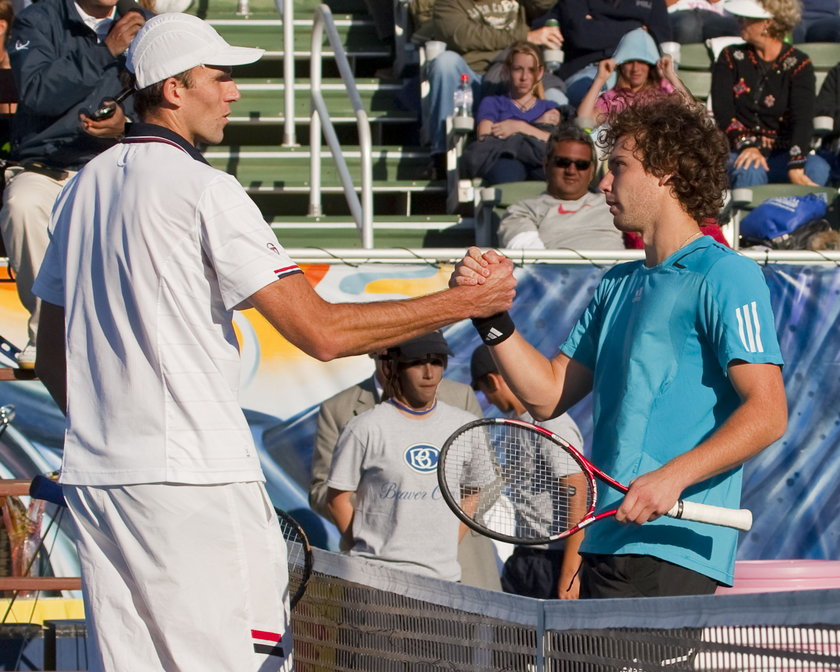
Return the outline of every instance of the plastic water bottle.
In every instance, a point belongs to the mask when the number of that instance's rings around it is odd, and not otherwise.
[[[460,82],[454,93],[453,99],[454,105],[454,117],[472,117],[473,95],[468,74],[462,74]]]
[[[543,49],[543,56],[547,73],[552,73],[559,69],[563,62],[564,54],[562,50],[549,47]],[[546,27],[555,27],[559,28],[559,22],[555,19],[549,19],[545,24]]]

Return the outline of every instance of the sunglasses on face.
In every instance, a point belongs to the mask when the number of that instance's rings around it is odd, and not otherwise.
[[[564,156],[554,156],[551,162],[554,167],[565,169],[572,165],[574,165],[577,170],[582,172],[588,170],[592,164],[591,160],[572,159]]]

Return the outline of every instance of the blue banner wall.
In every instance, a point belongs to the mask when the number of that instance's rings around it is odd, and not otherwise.
[[[840,269],[833,267],[815,267],[769,264],[763,268],[771,292],[780,343],[785,362],[784,377],[789,406],[789,424],[785,436],[746,465],[742,505],[755,513],[754,529],[741,537],[739,559],[840,558],[840,405]],[[578,266],[533,265],[521,269],[517,300],[512,312],[518,328],[532,344],[546,355],[553,355],[590,298],[603,270]],[[460,325],[446,332],[458,352],[469,352],[477,343],[469,329]],[[570,411],[587,437],[591,435],[591,403],[589,397]],[[457,378],[467,380],[463,362]]]
[[[739,559],[840,559],[840,421],[840,267],[769,264],[763,268],[771,293],[785,365],[784,375],[791,419],[785,436],[746,465],[743,504],[755,513],[754,529],[741,536]],[[319,403],[372,371],[371,361],[364,357],[324,365],[304,356],[282,340],[253,310],[237,317],[243,351],[243,403],[266,473],[268,490],[275,504],[302,518],[316,545],[335,548],[338,539],[333,528],[308,511],[306,496],[316,417]],[[592,265],[534,264],[518,268],[519,290],[512,313],[519,329],[531,343],[546,355],[553,355],[588,302],[605,269]],[[307,267],[307,276],[327,300],[365,301],[415,295],[443,288],[450,270],[433,266],[363,264],[356,266]],[[64,420],[40,383],[6,383],[0,402],[18,406],[14,429],[21,431],[20,442],[35,444],[26,454],[18,447],[0,455],[0,469],[5,477],[24,477],[59,465]],[[468,383],[470,353],[480,343],[468,321],[444,330],[454,352],[446,376]],[[25,315],[20,307],[0,313],[0,330],[9,338],[14,329],[25,330]],[[571,411],[587,438],[591,435],[591,402],[587,398]],[[488,415],[496,412],[480,398]]]

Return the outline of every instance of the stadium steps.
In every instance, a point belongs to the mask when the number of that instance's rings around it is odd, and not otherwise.
[[[279,19],[240,19],[232,18],[212,20],[208,22],[230,43],[239,46],[265,48],[264,60],[283,60],[283,22]],[[386,59],[390,57],[390,49],[378,40],[373,30],[373,24],[368,20],[350,15],[334,17],[342,43],[350,56],[356,59],[369,58]],[[294,22],[295,30],[293,51],[294,59],[304,61],[309,59],[311,52],[311,39],[312,13],[305,18],[296,18]],[[324,54],[332,57],[333,53],[325,37],[324,42]]]
[[[319,3],[308,0],[296,2],[294,23],[295,95],[294,119],[296,147],[283,147],[284,123],[283,22],[272,1],[248,0],[248,16],[236,15],[237,0],[223,0],[196,6],[189,10],[208,20],[231,44],[264,48],[266,53],[259,63],[234,68],[241,97],[233,106],[223,145],[208,147],[204,153],[210,164],[235,176],[249,193],[286,247],[359,248],[360,239],[350,215],[336,165],[325,143],[321,149],[321,217],[309,217],[310,177],[309,129],[310,123],[310,74],[312,18]],[[394,98],[403,86],[402,80],[379,76],[393,63],[389,47],[378,40],[362,0],[341,0],[329,2],[370,123],[373,140],[373,167],[374,239],[376,247],[460,246],[472,242],[471,228],[456,216],[444,215],[446,195],[444,181],[431,181],[424,177],[429,161],[428,151],[418,147],[417,113],[401,109]],[[325,44],[322,89],[357,192],[361,186],[361,162],[356,119],[343,82],[338,76],[329,46]]]
[[[260,207],[267,220],[280,214],[305,215],[308,211],[308,200],[311,187],[310,176],[310,150],[305,147],[225,145],[208,148],[203,154],[210,164],[235,176]],[[426,180],[423,175],[429,157],[425,151],[386,146],[372,148],[372,188],[376,214],[409,216],[415,214],[439,214],[441,202],[445,195],[445,183]],[[332,215],[349,215],[337,167],[330,152],[321,149],[321,194],[325,213]],[[361,184],[361,153],[358,147],[344,146],[343,155],[357,190]]]
[[[470,245],[474,239],[473,227],[453,215],[437,215],[433,216],[376,216],[373,223],[375,248],[418,248],[441,247],[464,247]],[[349,217],[315,217],[307,218],[278,216],[270,219],[270,223],[282,245],[289,248],[352,249],[361,249],[360,238],[353,220]]]

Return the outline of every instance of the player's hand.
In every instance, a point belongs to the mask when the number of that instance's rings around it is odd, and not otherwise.
[[[620,522],[642,524],[656,519],[668,512],[676,503],[687,484],[673,475],[667,465],[661,468],[640,476],[631,481],[628,491],[617,510],[615,518]]]
[[[477,285],[484,283],[486,278],[490,275],[489,263],[484,257],[481,251],[478,247],[472,246],[467,251],[466,255],[455,265],[454,270],[450,277],[449,282],[449,287]]]
[[[737,168],[741,168],[748,169],[754,167],[759,167],[765,170],[769,170],[769,169],[766,159],[759,149],[754,147],[750,147],[741,151],[734,161],[734,166]]]
[[[450,277],[449,283],[450,287],[475,285],[484,283],[491,273],[490,264],[503,262],[506,258],[494,250],[489,250],[483,254],[477,246],[471,246],[463,259],[456,263],[454,270]]]
[[[100,138],[117,138],[122,136],[125,130],[126,118],[121,106],[117,105],[115,112],[112,116],[106,119],[97,121],[92,119],[87,115],[83,113],[79,115],[81,127],[87,133],[92,136]]]
[[[116,22],[115,22],[104,41],[105,45],[109,51],[115,58],[125,52],[136,34],[145,23],[145,18],[140,12],[134,11],[129,11]]]
[[[819,186],[807,176],[803,168],[798,169],[794,169],[788,170],[788,175],[789,181],[793,184],[812,186]]]
[[[485,268],[491,273],[487,276],[482,276],[484,279],[474,305],[474,312],[470,317],[488,317],[509,310],[515,297],[515,290],[517,282],[513,274],[513,263],[508,259],[493,252],[488,258],[488,254],[482,255],[488,264]]]
[[[560,29],[556,26],[544,26],[544,27],[529,31],[527,37],[527,42],[552,48],[561,48],[563,41],[563,37]]]

